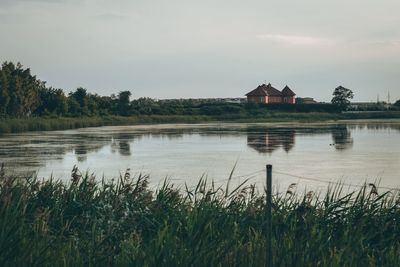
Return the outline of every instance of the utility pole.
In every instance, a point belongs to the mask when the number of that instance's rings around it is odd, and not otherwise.
[[[272,165],[267,165],[266,168],[267,175],[266,176],[266,267],[272,267],[273,265],[272,252]]]

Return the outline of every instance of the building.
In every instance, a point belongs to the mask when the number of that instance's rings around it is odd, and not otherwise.
[[[281,91],[275,88],[269,83],[268,85],[264,84],[258,86],[257,88],[246,94],[248,102],[263,103],[267,104],[272,103],[291,104],[295,104],[295,96],[296,94],[287,86]]]
[[[381,111],[385,110],[390,109],[391,105],[386,103],[387,102],[352,102],[350,105],[349,110],[352,111]]]
[[[303,97],[301,98],[297,98],[296,100],[298,104],[314,104],[319,103],[313,99],[315,98],[309,97]]]

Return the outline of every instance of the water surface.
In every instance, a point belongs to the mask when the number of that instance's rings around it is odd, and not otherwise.
[[[127,169],[133,174],[144,173],[150,175],[150,183],[155,186],[166,178],[179,185],[193,185],[203,176],[221,185],[225,183],[234,167],[232,182],[237,184],[247,179],[254,183],[263,185],[265,164],[273,164],[274,172],[274,184],[283,190],[294,182],[310,188],[319,188],[326,187],[327,183],[340,181],[346,184],[359,185],[366,181],[373,182],[380,181],[380,186],[400,188],[400,120],[390,121],[369,121],[305,124],[236,124],[220,123],[188,125],[165,125],[106,127],[79,129],[75,130],[13,134],[0,136],[0,161],[5,163],[6,171],[18,175],[25,175],[36,173],[40,177],[53,177],[68,180],[72,168],[75,164],[83,171],[93,172],[99,177],[117,177]]]

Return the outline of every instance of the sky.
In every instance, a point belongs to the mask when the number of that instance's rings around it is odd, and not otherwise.
[[[282,0],[278,1],[260,0],[112,0],[0,0],[0,61],[20,61],[49,86],[61,88],[68,92],[80,86],[87,88],[90,92],[106,95],[129,89],[135,98],[146,96],[159,99],[176,98],[240,97],[265,82],[281,90],[287,84],[299,97],[312,97],[320,101],[330,101],[334,88],[341,85],[355,91],[355,101],[369,101],[386,100],[389,91],[392,103],[400,97],[400,0],[338,0],[332,1],[310,0]]]

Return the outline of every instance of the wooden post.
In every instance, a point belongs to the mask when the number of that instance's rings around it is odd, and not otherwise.
[[[266,168],[266,267],[272,267],[273,265],[272,254],[272,165],[267,165]]]

